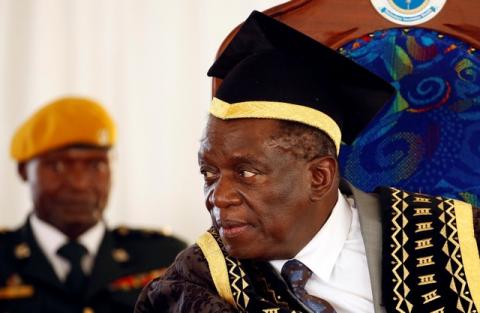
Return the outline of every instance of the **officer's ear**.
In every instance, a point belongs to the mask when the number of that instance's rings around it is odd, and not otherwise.
[[[17,165],[17,171],[22,180],[26,182],[28,180],[27,169],[27,162],[19,162]]]
[[[331,156],[324,156],[313,159],[309,163],[309,169],[311,173],[311,200],[314,201],[322,200],[326,196],[332,194],[332,192],[337,193],[338,186],[339,182],[338,171],[338,163],[335,157]]]

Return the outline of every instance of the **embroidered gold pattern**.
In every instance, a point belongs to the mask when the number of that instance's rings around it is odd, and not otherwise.
[[[415,196],[413,201],[415,202],[426,203],[431,203],[431,199],[429,198],[417,196]]]
[[[396,300],[396,308],[398,312],[407,313],[402,308],[402,304],[405,303],[410,313],[413,306],[406,298],[410,290],[405,282],[405,279],[409,274],[405,267],[401,265],[408,258],[408,254],[404,253],[403,246],[408,240],[408,236],[403,231],[403,229],[408,222],[408,220],[404,218],[403,212],[408,206],[404,200],[407,194],[395,188],[392,195],[394,200],[392,207],[394,213],[394,217],[392,221],[395,229],[391,237],[394,244],[394,248],[392,254],[395,264],[392,270],[396,280],[394,288],[394,292]],[[401,242],[396,238],[400,237],[400,231],[401,233]],[[402,293],[402,286],[404,291]]]
[[[201,249],[207,261],[212,277],[214,283],[218,293],[224,299],[231,304],[235,306],[235,302],[233,298],[232,292],[228,278],[227,269],[226,263],[224,259],[223,254],[220,248],[216,243],[216,241],[212,234],[206,231],[197,241],[197,243]]]
[[[245,274],[239,266],[238,261],[235,261],[229,257],[225,257],[225,260],[228,262],[230,270],[228,272],[233,278],[231,285],[234,290],[235,301],[237,306],[245,310],[247,308],[249,301],[249,297],[243,290],[248,287],[248,283],[244,280]],[[236,273],[239,269],[240,273]]]
[[[433,265],[436,263],[433,260],[433,255],[429,256],[423,257],[418,257],[417,260],[417,267],[421,267]]]
[[[419,278],[419,282],[418,285],[424,285],[433,284],[437,282],[434,278],[435,274],[430,274],[428,275],[424,275],[417,277]]]
[[[446,210],[446,215],[448,218],[447,225],[450,231],[450,234],[447,239],[449,244],[453,245],[453,250],[449,252],[450,257],[453,262],[455,266],[455,270],[452,270],[452,265],[449,261],[448,267],[453,275],[450,285],[452,289],[459,290],[460,298],[464,300],[467,304],[466,311],[464,309],[461,301],[459,300],[457,303],[457,307],[460,311],[466,312],[471,312],[473,304],[473,300],[469,296],[465,295],[465,290],[467,287],[467,283],[462,274],[463,274],[463,265],[461,261],[458,257],[460,256],[460,245],[458,239],[454,203],[452,200],[448,200],[444,202],[447,207]],[[460,289],[459,286],[454,282],[458,282],[460,285]]]
[[[480,285],[477,280],[480,275],[480,260],[473,231],[473,218],[471,206],[463,202],[439,197],[433,198],[427,198],[423,195],[409,194],[394,188],[390,188],[390,202],[392,213],[389,227],[391,231],[390,252],[393,289],[391,305],[395,312],[412,312],[411,302],[418,298],[420,307],[416,307],[415,311],[420,310],[422,302],[426,306],[424,311],[432,313],[443,313],[451,305],[460,312],[471,313],[477,313],[475,295],[480,296]],[[416,272],[415,285],[406,268],[405,261],[412,252],[411,248],[415,251],[415,267],[421,272]],[[444,259],[439,253],[446,255],[445,273],[436,267],[443,262],[436,262],[436,258]],[[451,274],[450,285],[439,285],[440,277],[448,278]],[[459,299],[452,303],[450,299],[453,294]],[[408,294],[413,290],[423,290],[416,294]],[[405,228],[406,224],[411,232],[408,237]],[[447,292],[446,288],[452,289],[453,293]],[[422,207],[415,207],[414,203],[418,203]],[[441,243],[438,249],[434,244]],[[438,241],[442,236],[444,240]]]
[[[262,278],[261,281],[265,290],[267,294],[270,294],[270,298],[274,300],[276,304],[277,304],[285,306],[289,305],[286,302],[282,301],[281,300],[281,296],[276,294],[275,290],[269,287],[269,285],[265,278]],[[295,311],[291,312],[294,313]]]
[[[415,241],[416,245],[415,250],[425,249],[428,248],[433,247],[432,241],[431,243],[432,238],[427,238],[425,239],[417,240]]]
[[[422,296],[424,299],[424,304],[428,303],[440,298],[440,295],[437,294],[437,290],[436,289],[423,295]]]
[[[414,208],[415,212],[414,216],[428,215],[432,215],[431,210],[431,208]]]
[[[415,231],[416,233],[420,232],[429,231],[433,230],[432,223],[434,222],[425,222],[423,223],[417,223],[416,225],[417,229]]]
[[[478,307],[480,304],[480,285],[479,281],[480,273],[480,258],[474,233],[473,212],[471,205],[464,202],[453,200],[454,204],[457,224],[458,237],[464,268],[466,279],[470,292],[466,291],[464,293],[473,303],[471,307],[473,312],[478,311],[474,307]]]

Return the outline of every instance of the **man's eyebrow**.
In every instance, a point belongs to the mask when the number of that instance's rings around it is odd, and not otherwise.
[[[232,156],[232,159],[237,163],[265,163],[264,159],[255,154],[247,154],[243,155],[236,155]]]

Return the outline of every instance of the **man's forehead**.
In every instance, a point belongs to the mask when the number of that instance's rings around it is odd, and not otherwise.
[[[272,119],[238,119],[224,120],[214,117],[210,117],[203,136],[200,143],[199,157],[202,157],[205,153],[219,151],[227,152],[231,157],[235,156],[230,154],[235,150],[235,154],[245,155],[250,153],[254,147],[262,149],[270,147],[269,140],[278,133],[280,129],[278,120]]]

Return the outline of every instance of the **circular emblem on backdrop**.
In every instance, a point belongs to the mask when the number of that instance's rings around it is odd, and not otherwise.
[[[431,19],[438,14],[445,4],[446,0],[371,0],[371,2],[378,13],[391,22],[403,25],[415,25],[423,23]]]

